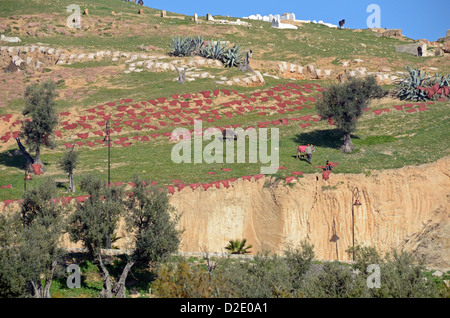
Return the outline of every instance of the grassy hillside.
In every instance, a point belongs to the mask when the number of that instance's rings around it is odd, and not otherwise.
[[[75,173],[75,181],[79,180],[79,176],[87,173],[107,176],[107,148],[96,140],[104,139],[93,132],[104,130],[104,126],[96,124],[109,115],[114,119],[123,119],[118,125],[123,131],[112,135],[113,142],[128,137],[129,147],[113,143],[111,154],[113,182],[128,182],[135,172],[158,182],[162,186],[172,185],[174,179],[186,183],[202,183],[259,174],[261,164],[240,163],[228,164],[174,164],[169,156],[174,145],[165,134],[180,126],[170,125],[176,118],[187,123],[185,128],[193,128],[186,116],[194,118],[204,115],[203,128],[221,126],[258,127],[259,122],[270,122],[267,127],[280,129],[280,165],[286,168],[276,173],[276,178],[287,178],[294,171],[317,173],[326,160],[339,163],[334,173],[362,173],[371,174],[371,170],[393,168],[431,162],[449,154],[448,102],[437,102],[427,105],[409,105],[405,107],[393,107],[407,103],[391,98],[373,103],[362,118],[353,139],[357,149],[353,154],[343,154],[338,149],[342,135],[326,122],[318,121],[313,101],[331,81],[277,79],[265,76],[265,86],[257,87],[229,86],[215,83],[220,76],[230,77],[244,74],[235,69],[199,67],[199,71],[207,71],[217,79],[199,78],[181,85],[173,81],[177,74],[173,71],[157,72],[124,73],[123,61],[95,60],[85,62],[49,66],[42,72],[1,74],[0,83],[7,93],[22,92],[29,83],[49,78],[59,82],[58,112],[70,112],[68,117],[61,116],[59,129],[63,136],[57,138],[58,146],[55,150],[43,150],[42,158],[48,170],[43,176],[34,176],[29,185],[39,184],[44,178],[52,177],[58,180],[62,196],[66,191],[67,177],[56,164],[65,151],[67,143],[80,142],[80,164]],[[93,52],[104,50],[141,53],[136,49],[138,45],[151,45],[157,48],[147,54],[162,56],[163,62],[176,59],[167,55],[171,37],[203,35],[208,41],[220,39],[241,45],[245,50],[252,49],[255,62],[262,66],[261,73],[273,71],[263,67],[278,60],[304,65],[311,63],[319,66],[341,68],[344,60],[360,59],[364,61],[361,65],[374,72],[385,66],[400,71],[407,65],[438,68],[439,72],[446,74],[450,72],[449,57],[432,57],[420,58],[395,52],[395,45],[411,42],[375,36],[371,30],[356,31],[347,29],[340,30],[312,24],[304,24],[297,30],[275,30],[267,22],[251,21],[251,27],[210,24],[192,22],[190,15],[182,19],[160,17],[160,10],[145,7],[143,16],[137,13],[141,6],[118,0],[86,0],[80,9],[88,9],[89,14],[82,16],[82,30],[74,30],[64,27],[69,14],[65,8],[73,1],[1,1],[0,6],[0,27],[7,36],[19,36],[23,42],[19,45],[37,44],[79,52]],[[14,152],[18,145],[9,140],[0,153],[0,186],[11,184],[12,189],[0,189],[0,200],[21,198],[23,190],[24,159]],[[317,145],[312,165],[294,158],[296,145],[311,143]],[[22,96],[8,100],[7,107],[0,108],[0,115],[11,114],[18,118],[24,104]],[[94,116],[82,121],[93,128],[65,130],[63,122],[76,123],[83,117]],[[20,130],[11,123],[2,123],[0,135]],[[148,122],[138,122],[140,113],[147,109]],[[143,130],[136,130],[126,123],[127,119],[139,124]],[[188,110],[197,109],[198,113],[184,113],[182,103],[188,103]],[[127,106],[136,116],[119,110],[119,106]],[[149,102],[163,97],[167,100],[153,104]],[[77,134],[89,133],[88,139],[81,139]],[[145,124],[156,126],[158,130],[143,128]],[[174,109],[181,109],[178,113],[163,114]],[[288,124],[272,122],[286,118]],[[178,13],[167,12],[168,16],[183,16]],[[149,116],[156,112],[161,113],[161,118]],[[111,107],[99,107],[111,102],[116,103]],[[236,18],[215,17],[234,21]],[[232,117],[226,116],[227,111],[233,113]],[[87,141],[95,145],[87,147]],[[220,168],[232,168],[225,172]]]

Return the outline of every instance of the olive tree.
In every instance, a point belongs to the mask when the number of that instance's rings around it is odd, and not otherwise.
[[[75,144],[74,146],[73,144],[72,150],[64,154],[59,163],[60,167],[62,168],[64,172],[68,173],[69,183],[69,191],[71,192],[75,192],[75,187],[73,175],[73,172],[76,167],[78,163],[78,152],[74,151]]]
[[[59,241],[63,232],[64,219],[63,214],[63,208],[53,199],[56,192],[55,183],[51,180],[47,180],[41,185],[26,191],[20,211],[0,215],[0,297],[27,297],[32,296],[36,298],[50,298],[50,288],[55,272],[62,261],[65,251],[59,247]]]
[[[158,261],[168,254],[177,251],[180,240],[179,236],[181,232],[176,227],[178,218],[171,215],[173,209],[170,205],[167,193],[149,185],[149,183],[142,180],[136,175],[133,179],[134,187],[126,200],[120,188],[106,186],[98,177],[86,176],[81,179],[80,187],[82,191],[86,191],[90,196],[85,202],[79,203],[70,220],[69,232],[73,241],[81,241],[88,250],[91,256],[96,260],[103,277],[103,288],[99,296],[106,298],[116,297],[125,298],[125,285],[128,274],[136,263],[147,265]],[[132,253],[125,255],[126,263],[118,280],[114,283],[103,259],[101,249],[107,247],[108,237],[117,229],[119,218],[125,213],[128,229],[133,239],[134,248]]]
[[[376,79],[372,76],[364,78],[352,78],[348,81],[343,83],[334,84],[329,87],[323,92],[322,96],[317,99],[316,104],[316,108],[322,119],[329,120],[333,120],[337,128],[343,132],[343,142],[340,148],[344,153],[349,153],[354,150],[354,146],[349,135],[356,130],[357,122],[371,99],[384,97],[388,93],[384,89],[377,84]]]
[[[56,84],[49,80],[41,84],[32,84],[26,87],[25,94],[25,106],[22,114],[27,117],[23,123],[20,138],[24,139],[25,144],[31,152],[35,152],[35,159],[30,163],[30,156],[22,144],[19,138],[16,140],[20,150],[27,160],[28,168],[30,170],[30,164],[39,164],[44,168],[41,158],[41,147],[46,147],[53,148],[57,145],[54,141],[53,132],[58,123],[58,116],[55,109],[56,104],[55,99],[57,97]]]

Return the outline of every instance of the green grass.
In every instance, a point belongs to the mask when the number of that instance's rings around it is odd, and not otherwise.
[[[85,18],[89,27],[81,30],[70,30],[70,34],[77,32],[82,33],[81,37],[51,33],[42,38],[23,36],[21,45],[40,43],[58,48],[77,49],[81,48],[85,51],[105,50],[137,52],[136,45],[151,44],[160,48],[156,54],[167,53],[172,36],[198,36],[198,27],[202,27],[206,40],[222,40],[241,45],[244,50],[252,49],[255,59],[266,61],[285,61],[305,65],[322,58],[330,58],[330,64],[340,65],[342,61],[360,57],[371,60],[382,59],[393,65],[392,70],[402,70],[405,64],[421,66],[428,62],[439,63],[439,71],[447,74],[450,70],[450,64],[442,57],[419,58],[409,55],[395,52],[395,45],[411,42],[375,36],[369,29],[358,33],[348,29],[338,30],[315,24],[305,24],[297,30],[276,30],[267,23],[259,21],[250,21],[252,27],[195,24],[187,15],[185,20],[160,18],[157,9],[144,8],[145,14],[140,16],[134,3],[117,0],[86,0],[80,9],[89,8],[89,16]],[[280,165],[285,166],[287,170],[280,170],[274,177],[280,180],[291,175],[292,170],[313,173],[321,171],[315,166],[324,165],[327,160],[340,163],[332,173],[365,173],[369,170],[396,168],[431,162],[448,155],[448,112],[449,102],[439,102],[431,106],[429,111],[411,114],[396,110],[376,116],[369,112],[364,114],[352,136],[357,151],[350,154],[344,154],[338,150],[342,135],[326,122],[302,129],[298,123],[277,126],[280,130]],[[134,144],[127,148],[113,147],[111,152],[112,168],[112,181],[129,181],[135,173],[156,181],[162,186],[171,184],[171,180],[180,179],[183,183],[206,182],[260,173],[261,164],[236,163],[232,164],[176,164],[171,161],[170,155],[173,145],[165,137],[149,142]],[[247,93],[285,83],[307,83],[308,81],[277,80],[266,76],[266,86],[259,88],[246,88],[235,86],[223,86],[210,79],[199,79],[181,85],[172,80],[177,77],[176,72],[153,73],[145,71],[140,73],[120,73],[103,81],[107,83],[89,83],[89,89],[95,93],[85,95],[79,100],[57,100],[57,111],[61,112],[74,107],[81,110],[124,98],[132,98],[135,102],[159,97],[218,89],[235,89],[240,93]],[[68,0],[27,2],[20,0],[2,2],[0,15],[8,24],[15,25],[13,16],[22,14],[35,15],[28,21],[33,22],[42,21],[37,14],[49,13],[52,18],[46,24],[61,26],[69,14],[64,8],[73,2]],[[0,189],[0,200],[21,198],[23,191],[23,159],[14,153],[15,145],[0,154],[0,185],[13,184],[13,189]],[[75,183],[83,174],[90,173],[100,175],[107,180],[107,147],[88,149],[83,146],[80,150],[80,165],[75,172]],[[315,109],[306,109],[284,115],[274,114],[263,117],[254,114],[224,119],[210,124],[205,122],[203,128],[217,126],[239,124],[243,126],[254,125],[259,121],[271,120],[298,115],[315,115]],[[42,157],[47,167],[47,173],[43,176],[34,176],[29,186],[40,184],[43,178],[50,177],[63,180],[68,178],[58,167],[57,162],[65,150],[62,143],[56,150],[43,149]],[[296,145],[313,142],[316,146],[312,165],[294,158]],[[131,25],[142,25],[143,34],[123,32],[114,37],[93,33],[97,30],[115,31],[122,22]],[[87,69],[122,64],[103,59],[62,66],[68,70],[83,68]],[[228,78],[244,75],[235,68],[229,69],[201,68],[217,77],[224,76]],[[0,108],[0,114],[12,113],[19,114],[25,105],[22,99],[16,99],[9,102],[7,108]],[[5,33],[9,36],[16,36],[18,31],[11,27]],[[60,195],[65,195],[66,184],[60,181]],[[222,171],[222,167],[232,167],[231,171],[226,173]],[[331,81],[318,81],[323,87]],[[54,67],[47,67],[49,71],[44,76],[53,72]],[[377,108],[391,107],[395,103],[391,103]],[[167,128],[158,131],[162,133],[171,131]],[[218,175],[207,175],[212,170]],[[66,88],[66,84],[61,82],[61,88]],[[115,11],[117,15],[112,17],[111,11]],[[217,107],[214,97],[213,106]]]
[[[343,135],[325,122],[320,122],[315,126],[300,128],[299,124],[280,125],[280,142],[279,146],[280,166],[285,166],[287,170],[280,170],[274,177],[281,179],[291,175],[291,171],[301,171],[305,173],[316,173],[321,171],[315,167],[324,165],[327,160],[340,163],[332,173],[364,173],[368,170],[388,169],[433,162],[449,154],[448,142],[450,135],[448,128],[448,112],[449,102],[436,102],[428,111],[409,114],[402,111],[393,111],[376,116],[368,112],[360,120],[358,128],[351,136],[357,150],[350,154],[344,154],[338,149]],[[237,163],[236,157],[233,163],[211,163],[193,163],[193,145],[192,148],[192,162],[176,164],[171,159],[171,153],[174,143],[168,142],[168,138],[160,138],[149,142],[136,143],[126,148],[115,146],[111,149],[112,181],[129,182],[134,174],[159,182],[159,186],[171,185],[173,180],[180,180],[184,183],[204,183],[249,175],[259,174],[261,166],[268,166],[259,162],[255,163]],[[0,200],[20,198],[23,191],[23,159],[11,150],[0,153],[0,172],[2,184],[13,184],[13,189],[1,189]],[[88,149],[81,147],[80,151],[80,164],[75,173],[76,185],[81,175],[90,173],[101,176],[106,180],[107,174],[107,146]],[[49,172],[42,176],[33,176],[33,180],[27,186],[39,185],[45,177],[51,177],[64,180],[68,177],[59,169],[57,162],[65,150],[60,147],[55,150],[44,150],[41,156]],[[295,145],[311,143],[316,146],[312,165],[302,160],[295,159]],[[228,124],[240,123],[244,126],[253,124],[262,119],[249,116],[242,116],[206,125],[202,128]],[[64,193],[66,185],[62,183],[60,187],[61,195],[68,195]],[[203,150],[211,141],[203,141]],[[224,172],[220,168],[233,168],[228,172]],[[246,157],[248,154],[248,142],[246,144]],[[81,195],[79,189],[74,195]],[[215,171],[216,175],[206,174]],[[379,105],[381,109],[387,105]],[[273,114],[273,118],[280,117]]]

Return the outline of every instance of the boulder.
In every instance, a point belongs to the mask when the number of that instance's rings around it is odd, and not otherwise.
[[[438,39],[438,42],[443,42],[450,41],[450,30],[447,30],[446,36]]]
[[[387,30],[381,34],[382,36],[392,38],[402,39],[403,37],[401,33],[402,30],[400,29],[393,29],[391,30]]]
[[[0,37],[0,41],[5,42],[16,43],[21,42],[20,38],[16,37],[7,37],[2,34]]]
[[[440,48],[436,48],[434,51],[434,56],[444,56],[444,51]]]
[[[443,47],[443,51],[446,53],[450,53],[450,40],[449,40],[445,42]]]

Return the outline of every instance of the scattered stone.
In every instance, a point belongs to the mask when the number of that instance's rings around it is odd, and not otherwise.
[[[214,19],[211,14],[207,13],[206,17],[206,21],[214,21]]]
[[[403,39],[403,37],[401,33],[402,30],[400,29],[393,29],[391,30],[387,30],[381,34],[382,36],[386,37],[399,39]]]
[[[438,271],[433,272],[432,276],[438,277],[442,277],[443,273],[442,271],[436,270]]]
[[[16,43],[21,42],[20,38],[16,37],[7,37],[2,34],[0,37],[0,41],[5,42]]]
[[[450,40],[446,41],[444,44],[443,51],[446,53],[450,53]]]
[[[443,42],[450,41],[450,28],[448,31],[447,29],[446,36],[438,39],[438,42]]]
[[[437,56],[444,56],[444,50],[440,48],[436,48],[434,51],[434,55]]]

